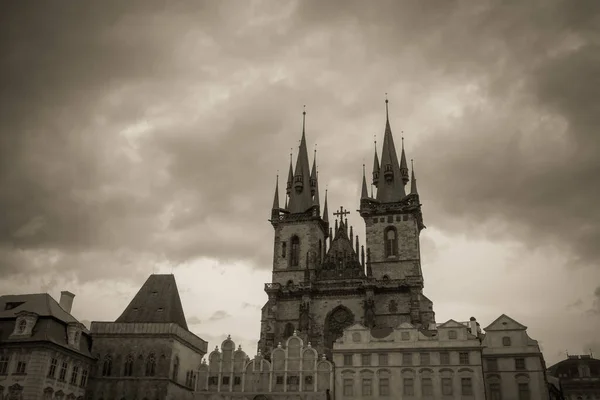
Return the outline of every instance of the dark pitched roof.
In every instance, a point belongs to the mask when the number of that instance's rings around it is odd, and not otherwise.
[[[175,323],[188,331],[188,328],[176,283],[174,275],[170,274],[153,274],[147,280],[116,322]]]
[[[47,293],[40,293],[38,294],[6,295],[0,297],[0,343],[20,343],[43,342],[51,342],[63,347],[73,350],[67,343],[67,336],[66,325],[70,323],[80,323],[72,315],[68,313]],[[20,338],[9,338],[14,329],[17,316],[21,311],[27,311],[32,312],[38,315],[38,320],[32,332],[31,336]],[[90,345],[89,340],[89,331],[81,324],[83,333],[78,350],[82,355],[91,356],[89,349]]]

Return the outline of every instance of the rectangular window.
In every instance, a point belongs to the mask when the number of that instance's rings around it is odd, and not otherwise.
[[[52,358],[48,373],[48,377],[53,378],[55,377],[58,361],[56,358]]]
[[[305,385],[312,385],[313,383],[313,376],[311,375],[307,375],[304,377],[305,381]]]
[[[344,366],[352,366],[353,364],[353,355],[351,354],[345,354],[344,357]]]
[[[488,359],[486,362],[488,371],[497,371],[498,369],[497,359]]]
[[[353,379],[344,379],[343,384],[343,392],[344,396],[354,396],[353,385]]]
[[[222,379],[222,385],[229,385],[230,381],[230,377],[228,376],[223,376]]]
[[[428,353],[420,353],[420,365],[421,365],[425,366],[430,365],[430,354]]]
[[[387,222],[389,223],[393,223],[393,215],[391,215],[387,217]]]
[[[448,396],[453,394],[453,390],[452,379],[450,378],[442,378],[441,382],[442,384],[442,395],[448,395]]]
[[[276,378],[276,384],[279,385],[283,385],[284,383],[284,376],[280,375],[277,375]]]
[[[519,383],[518,386],[518,400],[530,400],[531,396],[530,395],[529,385],[526,383]]]
[[[412,378],[404,378],[403,383],[403,391],[404,395],[411,396],[415,395],[414,394],[414,379]]]
[[[449,339],[453,340],[457,339],[457,332],[453,330],[450,330],[448,333],[448,335]]]
[[[27,364],[25,360],[21,359],[22,360],[18,360],[17,365],[16,374],[25,374],[26,372],[26,366]]]
[[[362,381],[362,395],[365,396],[371,396],[372,394],[372,380],[369,378],[364,378]]]
[[[490,400],[502,400],[502,396],[500,384],[498,383],[491,383],[489,384],[490,392]]]
[[[388,364],[388,354],[379,354],[379,366],[387,366]]]
[[[410,333],[408,332],[401,332],[401,339],[402,341],[406,341],[410,340]]]
[[[79,371],[79,367],[78,366],[74,366],[72,370],[70,384],[75,385],[76,385],[77,380]]]
[[[209,376],[208,384],[211,385],[218,385],[218,377],[216,376],[211,376],[210,378]]]
[[[68,364],[67,362],[63,362],[61,365],[61,367],[59,375],[59,381],[65,381],[67,372]]]
[[[88,373],[88,371],[87,370],[83,370],[82,372],[80,384],[81,387],[85,387],[87,383]]]
[[[362,354],[362,358],[361,356],[362,362],[362,366],[370,366],[371,364],[371,354]]]
[[[515,361],[515,369],[518,370],[525,370],[526,368],[525,363],[525,359],[523,358],[516,358]]]
[[[402,356],[402,365],[404,365],[408,366],[412,365],[412,353],[403,353]]]
[[[459,355],[459,361],[460,365],[469,365],[469,353],[467,352],[460,352]]]
[[[425,396],[432,396],[433,394],[433,386],[432,379],[427,377],[426,378],[422,378],[421,382],[422,390],[422,394]]]
[[[9,360],[9,356],[7,354],[4,354],[0,355],[0,375],[7,375],[8,369]]]
[[[234,385],[241,385],[241,377],[239,376],[235,376],[234,379]]]
[[[440,364],[443,365],[449,365],[450,363],[450,354],[447,352],[444,352],[440,353]]]
[[[469,396],[473,395],[472,381],[471,378],[461,378],[461,387],[462,395],[465,396]]]
[[[379,395],[382,396],[389,396],[390,392],[389,391],[389,378],[380,378],[379,381]]]

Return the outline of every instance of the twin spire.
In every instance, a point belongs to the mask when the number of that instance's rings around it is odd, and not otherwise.
[[[398,202],[406,196],[405,185],[410,181],[406,155],[404,147],[404,137],[402,139],[400,163],[398,159],[389,119],[388,99],[386,98],[385,102],[386,108],[386,121],[383,145],[380,163],[377,151],[377,142],[375,142],[375,148],[372,183],[377,189],[376,200],[386,203]],[[369,198],[367,190],[366,178],[363,164],[363,183],[361,193],[361,198]],[[417,194],[416,181],[412,170],[411,194]]]
[[[290,152],[290,163],[286,188],[286,202],[284,211],[293,214],[304,213],[315,206],[319,209],[320,202],[319,200],[318,173],[316,161],[316,149],[315,149],[312,169],[309,168],[309,161],[305,130],[306,122],[306,111],[303,111],[302,132],[295,169],[293,169],[292,156]],[[279,211],[278,184],[277,184],[273,206],[273,210]]]

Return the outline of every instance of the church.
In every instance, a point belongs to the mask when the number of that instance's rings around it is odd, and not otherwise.
[[[403,144],[398,158],[389,119],[388,104],[386,99],[386,118],[383,145],[380,156],[375,148],[372,183],[377,193],[369,195],[364,172],[359,212],[366,224],[366,240],[363,246],[345,218],[350,213],[342,208],[334,213],[335,223],[331,226],[326,193],[322,204],[320,197],[316,155],[310,168],[307,146],[304,111],[301,141],[295,168],[290,160],[284,205],[280,206],[279,189],[277,184],[270,221],[275,231],[272,280],[264,285],[268,300],[262,310],[259,350],[267,358],[278,345],[296,333],[306,343],[310,343],[317,350],[330,356],[334,341],[342,336],[344,329],[359,322],[370,328],[391,328],[405,322],[427,330],[435,321],[432,303],[423,293],[423,277],[420,258],[419,235],[424,226],[414,170],[409,171],[405,150]]]

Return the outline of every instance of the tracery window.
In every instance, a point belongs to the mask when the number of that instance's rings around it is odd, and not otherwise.
[[[102,376],[109,376],[111,375],[112,365],[112,360],[111,356],[107,355],[104,360],[102,372]],[[67,363],[63,363],[63,367],[65,364]],[[65,368],[65,374],[66,372],[66,366]],[[61,371],[61,376],[62,374],[62,369]]]
[[[146,365],[146,371],[145,375],[148,376],[154,376],[156,372],[156,359],[154,353],[150,353],[147,360]]]
[[[133,375],[133,371],[134,357],[132,354],[129,354],[126,359],[124,366],[124,371],[123,375],[126,376],[131,376]]]
[[[295,267],[299,265],[300,251],[300,242],[298,237],[297,236],[293,236],[291,240],[291,248],[290,261],[290,265],[291,267]]]
[[[395,227],[387,227],[384,234],[385,244],[385,257],[393,257],[397,255],[397,235]]]

